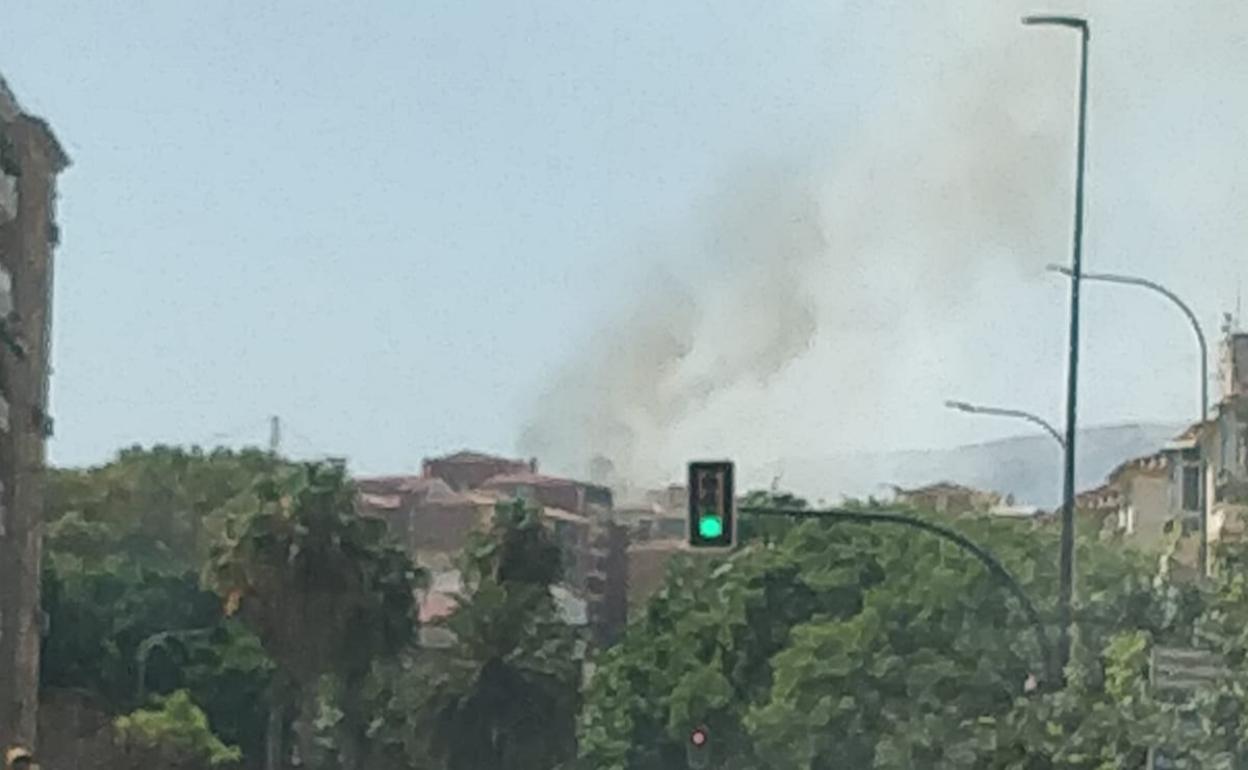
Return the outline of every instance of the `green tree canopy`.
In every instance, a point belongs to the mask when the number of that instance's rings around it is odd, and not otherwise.
[[[259,505],[252,513],[231,520],[208,568],[208,577],[227,604],[257,634],[263,646],[279,667],[291,699],[301,701],[304,754],[313,752],[311,727],[319,710],[320,679],[328,675],[342,680],[343,739],[339,759],[347,767],[355,767],[364,748],[365,712],[358,693],[375,661],[395,656],[412,640],[416,622],[414,590],[423,583],[423,572],[385,538],[384,523],[355,514],[355,490],[341,462],[299,464],[263,478],[256,488]]]
[[[1067,738],[1083,717],[1110,712],[1115,702],[1106,680],[1107,661],[1130,659],[1122,633],[1134,630],[1151,640],[1190,631],[1191,611],[1175,609],[1181,598],[1152,588],[1153,563],[1140,555],[1085,539],[1079,543],[1082,694],[1066,705],[1074,690],[1050,698],[1024,692],[1028,676],[1043,671],[1043,660],[1031,628],[1016,601],[976,561],[950,543],[914,530],[812,521],[790,528],[778,543],[755,541],[725,559],[685,558],[674,562],[666,585],[629,629],[624,642],[607,654],[590,687],[580,726],[580,753],[586,768],[683,768],[689,731],[698,723],[709,726],[713,752],[730,767],[816,770],[835,767],[900,768],[1102,767],[1100,757],[1066,764],[1017,764],[1052,731]],[[955,523],[966,535],[998,556],[1020,581],[1051,624],[1056,586],[1056,533],[1027,523],[969,518]]]
[[[236,747],[225,745],[209,728],[207,717],[185,690],[180,690],[159,699],[156,708],[138,710],[115,720],[115,729],[119,742],[136,768],[158,767],[175,768],[225,767],[237,765],[242,755]]]
[[[259,750],[263,739],[263,697],[272,667],[249,631],[224,619],[218,597],[200,587],[200,573],[208,547],[231,516],[252,506],[256,480],[284,462],[258,450],[203,450],[160,447],[127,449],[106,465],[85,469],[51,469],[48,474],[44,516],[46,524],[43,604],[50,625],[42,656],[41,676],[44,686],[89,689],[121,713],[145,705],[139,689],[139,652],[146,640],[163,639],[146,655],[146,693],[160,693],[186,688],[223,738],[250,753]]]
[[[561,576],[560,552],[536,510],[520,505],[500,504],[491,529],[474,537],[465,551],[462,568],[467,587],[457,609],[444,624],[456,640],[448,650],[422,650],[404,671],[387,681],[376,696],[384,705],[386,732],[379,737],[397,748],[409,766],[451,770],[552,768],[575,755],[575,719],[579,704],[580,667],[576,634],[563,622],[549,590]]]
[[[49,548],[59,559],[99,563],[123,557],[151,569],[177,573],[196,570],[204,562],[230,516],[255,507],[254,487],[257,479],[286,464],[282,459],[256,449],[205,451],[196,446],[188,449],[159,445],[149,449],[134,447],[121,451],[112,463],[85,469],[50,469],[45,496],[45,520],[48,524]]]

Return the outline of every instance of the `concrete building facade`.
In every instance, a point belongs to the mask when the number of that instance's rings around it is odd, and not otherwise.
[[[565,568],[564,587],[585,604],[589,632],[599,644],[610,644],[625,624],[627,611],[628,530],[614,521],[612,492],[606,486],[539,474],[535,460],[521,461],[464,450],[448,456],[424,460],[421,475],[356,478],[359,513],[384,520],[393,536],[421,564],[436,575],[455,571],[455,560],[473,532],[489,528],[495,506],[502,500],[522,499],[539,507],[547,526],[562,549]]]
[[[42,486],[46,439],[53,427],[48,403],[53,254],[59,238],[55,206],[58,176],[68,165],[69,159],[46,122],[24,112],[2,78],[0,78],[0,745],[16,742],[33,745],[36,737],[40,646],[43,626],[40,599]]]
[[[1143,548],[1172,547],[1172,558],[1181,566],[1190,570],[1196,559],[1203,494],[1210,499],[1209,537],[1212,544],[1225,536],[1243,536],[1248,515],[1248,333],[1236,331],[1228,321],[1221,347],[1220,399],[1205,420],[1194,424],[1166,443],[1157,453],[1129,460],[1113,471],[1103,487],[1080,495],[1081,509],[1113,512],[1105,521],[1129,544]],[[1202,475],[1202,457],[1207,465]],[[1104,492],[1093,501],[1094,492]]]

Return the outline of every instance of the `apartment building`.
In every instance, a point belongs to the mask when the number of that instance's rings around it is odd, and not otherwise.
[[[1080,494],[1080,507],[1084,512],[1095,510],[1112,512],[1106,524],[1131,544],[1150,549],[1180,539],[1176,552],[1179,561],[1194,563],[1203,496],[1210,500],[1209,538],[1213,542],[1225,536],[1243,536],[1248,520],[1248,333],[1239,331],[1227,322],[1221,347],[1220,398],[1204,421],[1194,423],[1153,454],[1132,459],[1119,466],[1110,475],[1095,501],[1091,493]]]
[[[40,605],[42,474],[45,457],[45,442],[53,429],[48,404],[53,254],[59,238],[55,207],[58,175],[69,166],[69,159],[46,122],[24,112],[4,80],[0,77],[0,746],[15,742],[34,744],[37,720],[38,662],[42,627]]]
[[[421,475],[357,478],[359,513],[385,520],[390,531],[416,560],[436,575],[455,572],[455,560],[472,533],[489,527],[496,504],[505,500],[523,499],[542,508],[543,520],[563,550],[566,589],[585,604],[590,634],[602,645],[612,642],[626,621],[627,605],[628,531],[613,520],[611,491],[605,486],[538,473],[536,460],[518,460],[463,450],[450,455],[424,460]]]

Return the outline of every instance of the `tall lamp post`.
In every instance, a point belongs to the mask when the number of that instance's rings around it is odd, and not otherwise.
[[[1077,422],[1077,386],[1078,378],[1080,283],[1082,272],[1083,209],[1086,136],[1087,83],[1089,30],[1086,19],[1070,16],[1041,15],[1024,17],[1022,21],[1027,25],[1063,26],[1080,32],[1081,47],[1076,167],[1076,179],[1068,355],[1063,497],[1059,563],[1058,632],[1058,658],[1063,680],[1066,666],[1070,659],[1071,641],[1071,626],[1073,619],[1075,459]]]
[[[1139,277],[1107,273],[1093,273],[1083,272],[1081,278],[1087,280],[1121,284],[1146,288],[1165,297],[1179,308],[1192,326],[1199,346],[1200,407],[1200,419],[1197,424],[1203,424],[1209,415],[1208,374],[1208,353],[1206,337],[1196,315],[1188,305],[1172,291],[1155,282]],[[1211,500],[1206,488],[1207,460],[1205,452],[1198,442],[1197,446],[1200,450],[1200,537],[1198,563],[1201,576],[1208,576],[1208,523],[1210,514]],[[1071,278],[1072,272],[1063,266],[1049,264],[1048,269]]]
[[[1065,440],[1055,427],[1039,416],[1020,410],[976,405],[961,401],[949,400],[944,403],[946,407],[967,413],[1021,419],[1039,426],[1043,429],[1057,442],[1060,447],[1065,447]]]

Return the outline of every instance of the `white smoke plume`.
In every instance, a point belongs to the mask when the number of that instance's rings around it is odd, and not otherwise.
[[[852,352],[852,369],[899,378],[907,376],[886,362],[903,331],[939,327],[943,310],[976,287],[982,273],[1010,265],[1032,271],[1067,241],[1071,189],[1073,48],[1056,43],[1015,52],[1011,35],[985,35],[948,42],[934,39],[956,27],[940,26],[910,36],[915,61],[891,104],[864,117],[856,136],[828,152],[828,164],[809,159],[752,168],[729,178],[707,210],[671,236],[676,245],[700,236],[620,317],[613,320],[548,386],[520,439],[520,449],[561,470],[582,474],[595,454],[611,459],[620,478],[643,484],[670,479],[660,468],[687,423],[724,393],[761,387],[808,351],[816,341]],[[1017,16],[994,18],[1017,28]],[[1072,88],[1051,87],[1057,77]],[[865,381],[843,387],[869,388]]]

